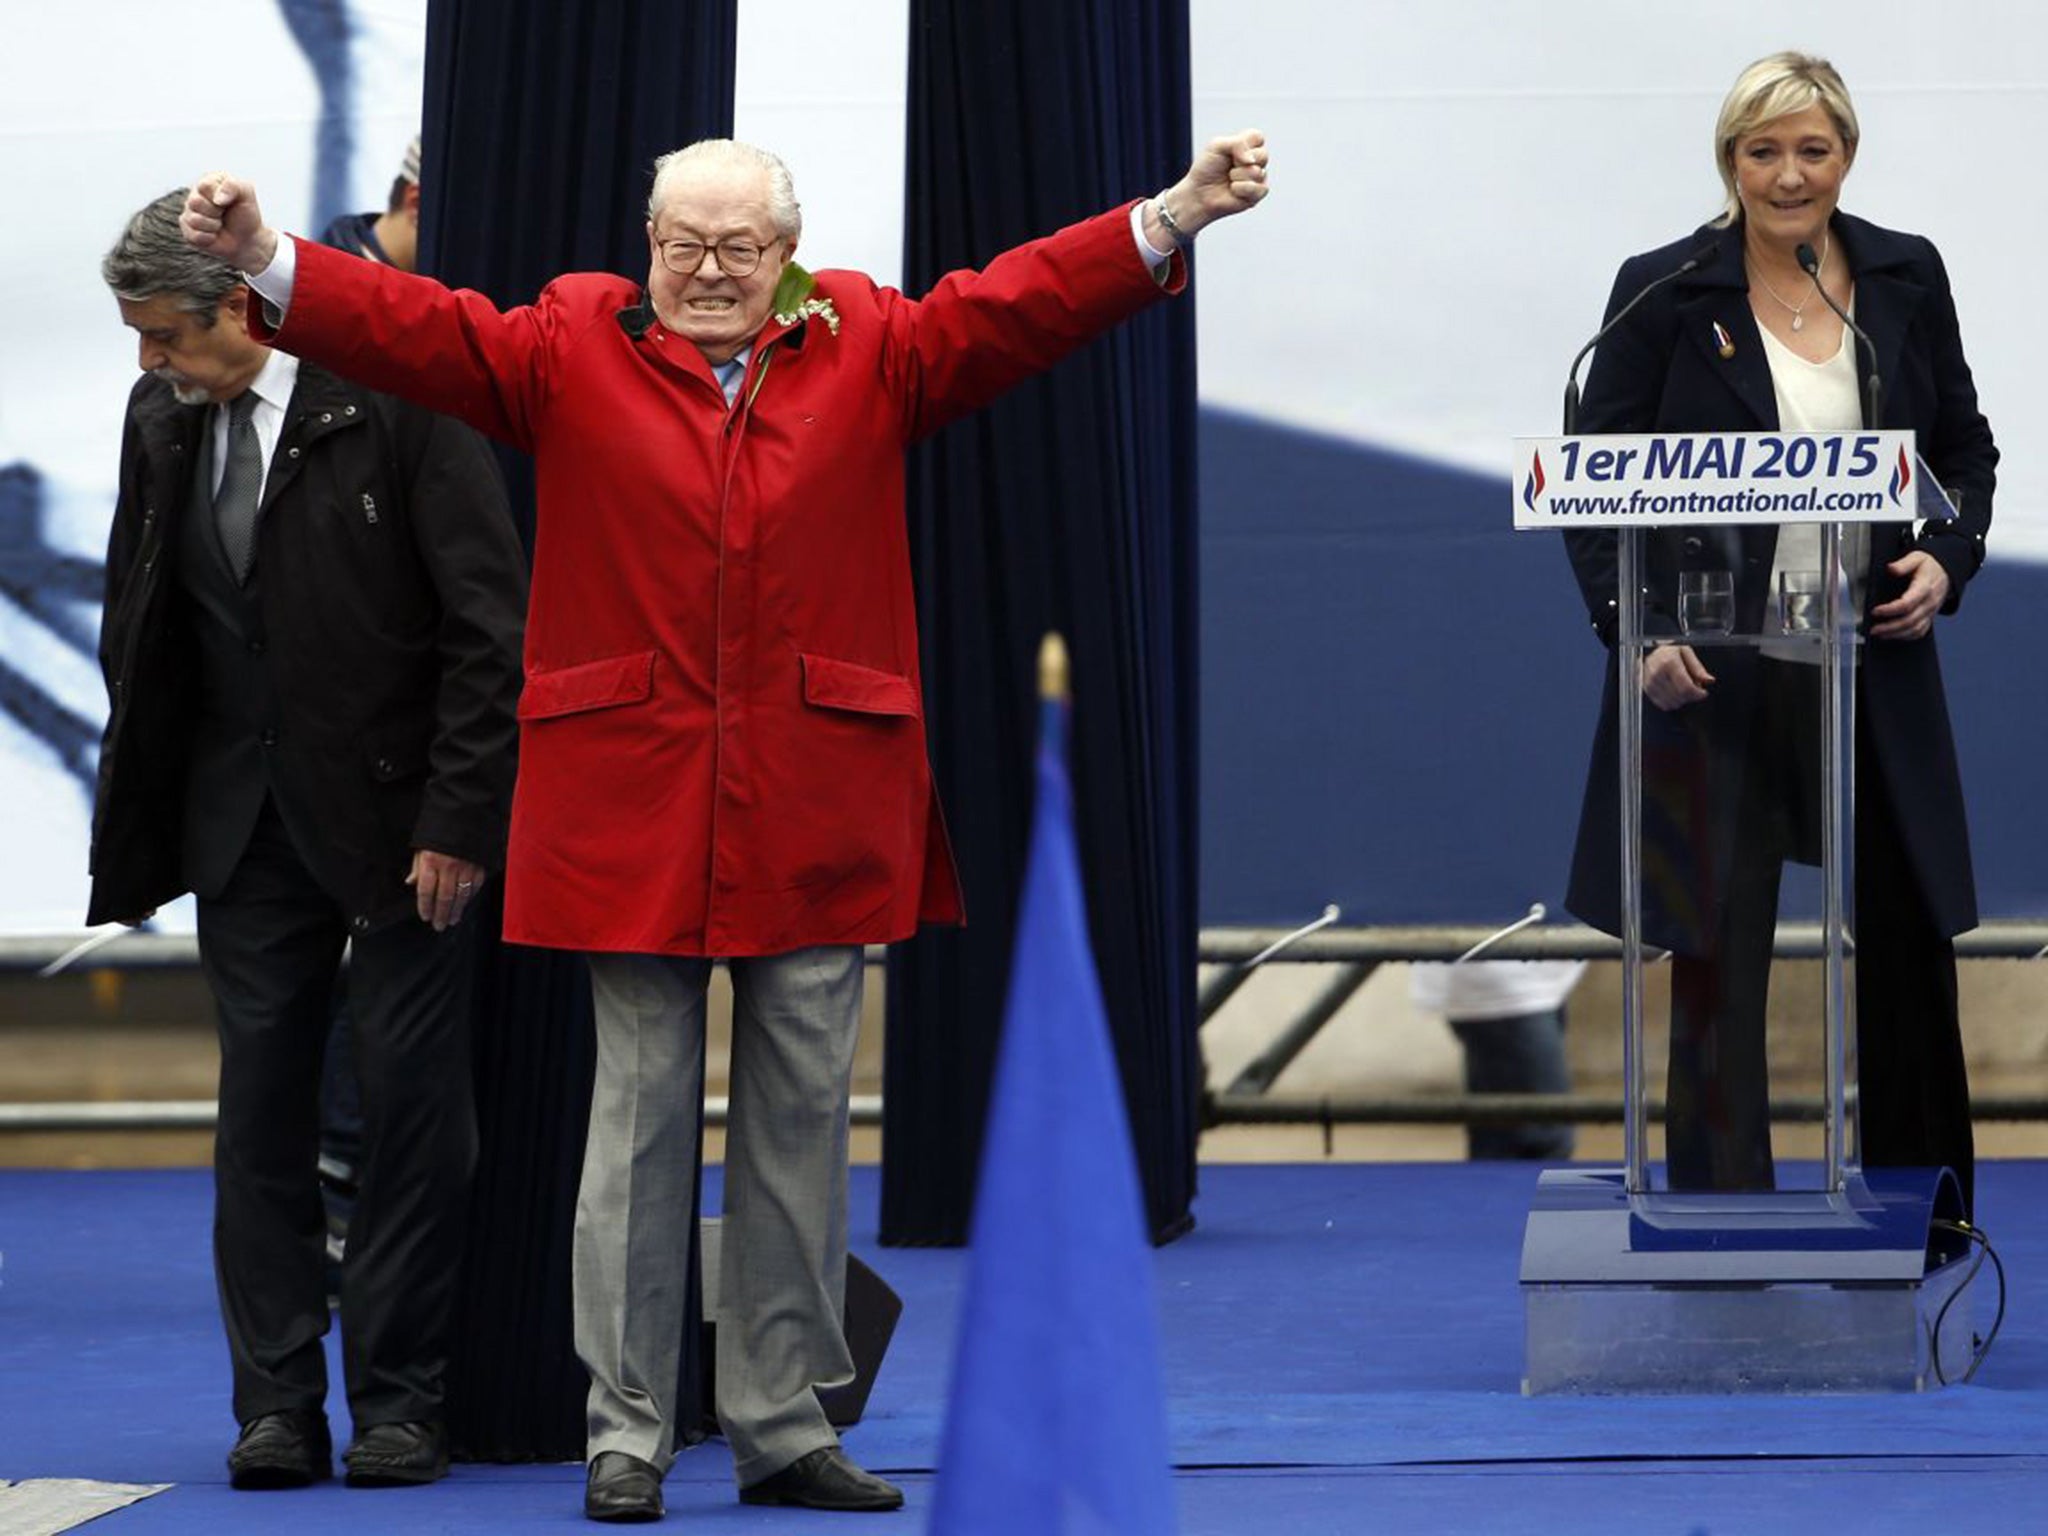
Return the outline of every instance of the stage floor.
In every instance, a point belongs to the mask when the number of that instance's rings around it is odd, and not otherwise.
[[[2004,1259],[2011,1286],[2004,1331],[1975,1383],[1916,1396],[1522,1398],[1521,1315],[1515,1268],[1535,1170],[1511,1164],[1215,1166],[1204,1169],[1196,1232],[1157,1255],[1165,1366],[1183,1536],[1231,1533],[1625,1533],[1631,1536],[1807,1536],[1824,1524],[1871,1532],[2007,1533],[2039,1528],[2048,1490],[2048,1163],[1996,1162],[1980,1166],[1980,1220]],[[500,1532],[582,1528],[580,1466],[463,1466],[431,1489],[235,1494],[221,1461],[233,1433],[208,1255],[210,1177],[198,1171],[0,1173],[0,1480],[79,1478],[176,1486],[92,1524],[93,1534]],[[964,1254],[874,1247],[876,1174],[855,1170],[855,1245],[904,1297],[905,1312],[864,1422],[847,1435],[855,1458],[905,1484],[910,1510],[860,1528],[921,1530],[930,1503]],[[738,1506],[721,1444],[688,1450],[668,1478],[669,1524],[694,1532],[806,1532],[846,1526],[846,1517]],[[1988,1269],[1978,1319],[1990,1317]]]

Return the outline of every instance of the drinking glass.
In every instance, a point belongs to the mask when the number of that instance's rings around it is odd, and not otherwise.
[[[1779,573],[1778,605],[1781,630],[1788,635],[1818,633],[1823,626],[1825,590],[1821,571],[1813,570],[1784,570]]]
[[[1734,613],[1732,572],[1724,570],[1681,571],[1679,581],[1679,623],[1685,634],[1728,634],[1732,628]]]

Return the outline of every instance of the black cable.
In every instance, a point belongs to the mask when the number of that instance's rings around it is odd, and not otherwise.
[[[1962,1279],[1938,1311],[1931,1326],[1930,1361],[1938,1382],[1943,1385],[1949,1384],[1940,1363],[1941,1329],[1949,1310],[1969,1288],[1987,1257],[1992,1263],[1997,1281],[1997,1306],[1990,1330],[1975,1344],[1970,1363],[1956,1384],[1968,1384],[1986,1357],[2001,1328],[2006,1306],[2006,1277],[2001,1260],[1983,1232],[1967,1221],[1936,1220],[1930,1223],[1933,1228],[1954,1233],[1980,1246],[1981,1250]]]

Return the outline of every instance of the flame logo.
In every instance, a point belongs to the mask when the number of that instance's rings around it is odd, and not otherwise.
[[[1899,504],[1912,482],[1913,477],[1910,462],[1902,447],[1898,455],[1897,463],[1892,475],[1889,488],[1889,494],[1895,505]]]
[[[1534,511],[1537,498],[1543,493],[1546,482],[1540,459],[1540,453],[1532,453],[1532,461],[1531,472],[1525,482],[1522,498],[1527,509]]]

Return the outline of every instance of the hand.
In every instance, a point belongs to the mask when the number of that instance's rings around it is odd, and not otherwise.
[[[260,273],[268,267],[276,254],[278,239],[276,231],[265,224],[253,185],[222,173],[207,173],[193,185],[179,223],[187,244],[221,259],[248,276]]]
[[[464,859],[424,849],[416,849],[406,883],[414,888],[419,918],[440,932],[460,922],[468,907],[487,879],[486,871],[480,866]]]
[[[1247,211],[1267,196],[1268,154],[1262,132],[1247,129],[1235,135],[1213,139],[1198,153],[1184,177],[1161,194],[1181,235],[1190,240],[1211,222]],[[1156,231],[1171,244],[1174,231],[1160,224],[1156,212],[1149,205],[1144,214],[1148,238]]]
[[[1707,686],[1716,681],[1691,647],[1681,644],[1657,646],[1643,658],[1642,685],[1645,696],[1661,710],[1670,711],[1703,701],[1709,696]]]
[[[1891,574],[1908,579],[1907,589],[1899,598],[1871,608],[1869,636],[1874,639],[1899,640],[1924,638],[1931,630],[1933,621],[1948,599],[1951,586],[1944,566],[1925,550],[1912,550],[1886,567]]]

